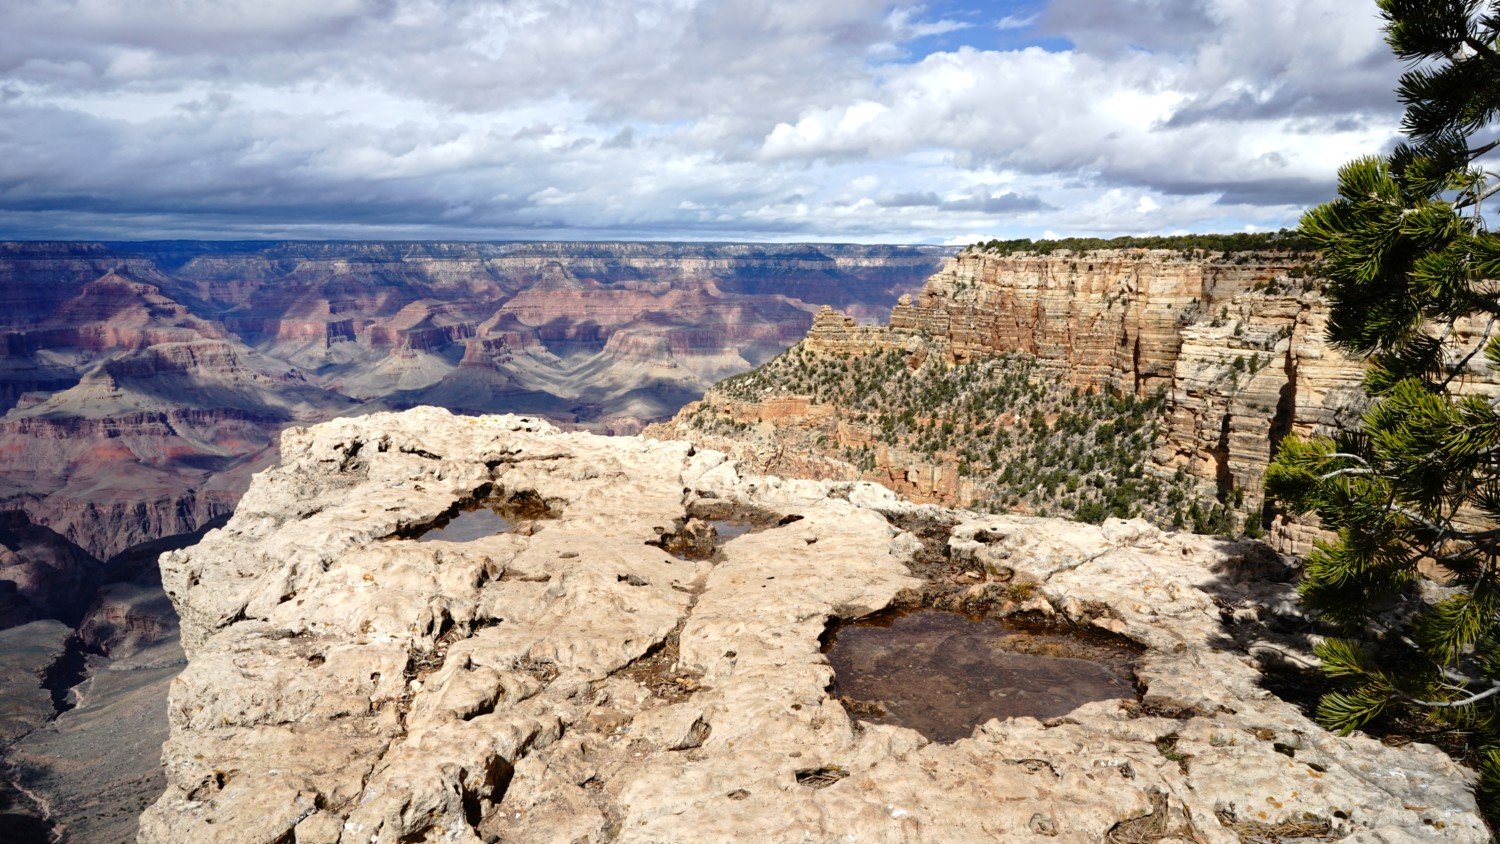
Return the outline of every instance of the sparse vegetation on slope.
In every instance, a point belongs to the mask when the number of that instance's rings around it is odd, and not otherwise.
[[[1143,399],[1061,387],[1046,369],[1029,355],[1013,354],[952,366],[932,358],[913,370],[904,351],[892,348],[846,357],[813,354],[799,345],[757,370],[726,380],[685,421],[708,434],[739,435],[750,426],[716,403],[717,396],[735,402],[761,402],[778,397],[807,396],[814,404],[837,407],[838,418],[853,437],[840,437],[832,427],[807,444],[869,473],[876,469],[876,448],[883,443],[901,462],[956,467],[959,478],[974,484],[979,494],[970,506],[984,510],[1062,516],[1097,523],[1109,517],[1145,517],[1164,526],[1211,534],[1227,531],[1233,522],[1224,506],[1197,498],[1192,481],[1183,474],[1161,478],[1147,472],[1148,459],[1156,439],[1163,400],[1160,395]]]
[[[1308,252],[1314,248],[1297,232],[1284,229],[1277,232],[1257,233],[1199,234],[1168,236],[1124,236],[1111,239],[1097,238],[1068,238],[1034,241],[1030,239],[994,240],[976,244],[973,248],[983,252],[1004,255],[1024,253],[1045,255],[1060,251],[1079,252],[1112,249],[1156,249],[1177,251],[1183,253]]]

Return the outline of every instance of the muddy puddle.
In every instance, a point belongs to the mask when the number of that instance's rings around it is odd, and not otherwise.
[[[465,543],[500,534],[513,532],[529,536],[540,528],[538,521],[558,518],[562,513],[534,492],[526,490],[510,492],[494,490],[489,484],[477,490],[473,498],[457,503],[448,511],[427,523],[406,528],[391,537],[395,539],[414,539],[419,542],[436,542]]]
[[[974,727],[993,718],[1031,717],[1047,719],[1065,715],[1085,703],[1136,697],[1129,664],[1136,652],[1123,642],[1019,622],[972,618],[952,612],[927,609],[885,614],[831,628],[823,649],[836,674],[832,691],[859,720],[910,727],[935,741],[950,742],[970,736]]]
[[[444,541],[449,542],[470,542],[489,536],[511,531],[515,526],[515,521],[490,508],[482,508],[460,512],[441,526],[431,528],[416,538],[418,542]]]

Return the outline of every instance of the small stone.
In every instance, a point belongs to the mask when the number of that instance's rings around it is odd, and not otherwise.
[[[1051,837],[1055,836],[1059,833],[1055,822],[1052,818],[1039,813],[1032,815],[1028,822],[1028,828],[1035,834]]]

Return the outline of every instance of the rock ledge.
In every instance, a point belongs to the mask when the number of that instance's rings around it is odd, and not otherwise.
[[[282,467],[258,475],[229,525],[162,561],[164,584],[181,614],[189,665],[171,691],[166,793],[142,816],[142,842],[673,841],[1237,841],[1344,837],[1344,841],[1489,840],[1469,790],[1472,775],[1429,746],[1388,747],[1366,737],[1333,737],[1261,687],[1255,663],[1225,637],[1222,606],[1240,594],[1274,602],[1245,548],[1161,533],[1141,523],[1080,524],[919,508],[874,485],[743,477],[723,455],[681,443],[563,433],[527,417],[461,417],[427,407],[286,431]],[[919,539],[892,524],[927,517],[955,522],[945,546],[950,558],[980,573],[976,591],[1032,582],[1026,607],[1114,631],[1146,646],[1136,669],[1143,700],[1091,703],[1060,719],[991,721],[955,744],[932,744],[910,729],[856,722],[826,691],[832,675],[818,644],[830,618],[867,615],[922,590]],[[478,501],[506,503],[543,501],[550,515],[471,543],[417,542],[421,528]],[[702,545],[703,517],[748,517],[764,527],[720,544],[706,560],[662,550]]]

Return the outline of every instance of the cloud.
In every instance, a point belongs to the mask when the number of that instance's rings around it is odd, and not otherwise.
[[[879,200],[879,204],[884,207],[900,209],[904,208],[937,207],[942,204],[942,200],[935,192],[911,192],[892,195]]]
[[[1397,71],[1368,15],[1324,1],[1269,8],[1260,3],[1142,0],[1109,5],[1058,0],[1046,12],[1051,27],[1071,22],[1083,48],[1058,53],[1034,48],[1006,52],[966,49],[933,55],[887,74],[879,96],[808,111],[775,127],[764,139],[760,154],[769,161],[883,158],[934,147],[951,149],[959,166],[999,166],[1034,176],[1076,174],[1101,185],[1132,185],[1179,193],[1220,193],[1237,203],[1302,205],[1331,183],[1334,170],[1355,150],[1377,150],[1392,134],[1399,111],[1388,88]],[[1145,23],[1179,18],[1200,40],[1187,45]]]
[[[965,231],[1026,235],[1285,225],[1329,192],[1334,171],[1346,158],[1387,147],[1398,129],[1399,106],[1390,92],[1399,68],[1380,41],[1379,22],[1365,4],[1334,0],[1269,5],[1249,0],[1070,0],[1013,4],[831,0],[794,4],[760,0],[335,0],[314,4],[288,0],[33,0],[0,8],[0,236],[360,236],[748,238],[943,241]]]
[[[1085,52],[1093,54],[1116,54],[1132,50],[1160,51],[1169,50],[1191,50],[1214,37],[1217,31],[1215,12],[1225,4],[1195,0],[1118,0],[1114,3],[1095,0],[1053,0],[1039,16],[1038,25],[1044,31],[1067,38]]]
[[[944,199],[932,192],[902,193],[883,198],[877,202],[881,207],[898,209],[909,208],[931,208],[943,211],[966,212],[977,212],[988,215],[1003,215],[1050,210],[1054,208],[1035,195],[1023,195],[1008,191],[993,192],[981,191],[976,193]]]
[[[1036,24],[1038,20],[1038,15],[1009,15],[998,20],[993,23],[994,28],[1004,31],[1008,30],[1023,29],[1028,28]]]

